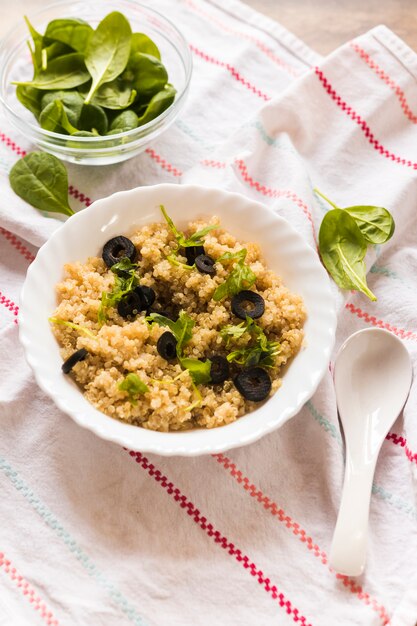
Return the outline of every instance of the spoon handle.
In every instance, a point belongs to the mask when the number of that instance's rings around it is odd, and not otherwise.
[[[341,503],[330,552],[330,564],[333,569],[342,574],[352,576],[358,576],[363,573],[366,559],[367,533],[369,516],[369,510],[372,485],[376,462],[376,458],[367,463],[354,463],[347,452],[345,475]]]

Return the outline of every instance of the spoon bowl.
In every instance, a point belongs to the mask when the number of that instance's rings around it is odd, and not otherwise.
[[[365,329],[352,334],[341,347],[336,357],[334,371],[334,381],[339,415],[343,428],[346,446],[346,460],[344,484],[341,503],[330,554],[330,564],[337,572],[352,576],[360,575],[365,568],[367,532],[372,484],[377,458],[382,444],[390,428],[405,404],[412,380],[412,366],[410,356],[404,344],[394,334],[382,329]]]

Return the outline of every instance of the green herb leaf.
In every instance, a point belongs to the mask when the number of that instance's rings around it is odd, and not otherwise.
[[[71,54],[73,51],[70,47],[60,42],[53,42],[42,49],[42,70],[46,70],[49,62],[56,58],[67,54]]]
[[[51,317],[47,319],[51,323],[58,325],[63,325],[76,330],[83,333],[89,337],[95,339],[97,339],[96,335],[91,331],[89,329],[77,324],[70,322],[67,321],[60,318],[52,317]]]
[[[141,126],[151,121],[163,113],[175,101],[176,89],[171,85],[166,85],[165,88],[155,95],[146,106],[143,111],[142,109],[136,111],[139,117],[138,126]]]
[[[93,32],[92,27],[86,22],[81,19],[73,18],[67,19],[56,19],[51,21],[47,26],[44,37],[67,45],[78,52],[84,53],[90,37]]]
[[[16,95],[18,99],[26,108],[32,112],[34,116],[38,119],[42,108],[41,103],[41,96],[43,92],[33,87],[29,86],[18,85],[16,89]]]
[[[125,109],[133,104],[137,94],[130,83],[118,77],[112,81],[102,84],[95,93],[91,101],[92,104],[98,105],[104,108],[114,110]],[[80,89],[81,93],[87,94],[89,90],[82,86]]]
[[[72,126],[77,127],[84,103],[83,99],[79,92],[75,90],[70,91],[58,90],[54,90],[49,92],[38,92],[43,94],[41,100],[41,110],[45,109],[50,104],[56,100],[60,100],[62,104],[69,122]]]
[[[211,362],[208,358],[204,361],[194,358],[181,358],[180,363],[183,368],[188,370],[192,379],[195,384],[203,384],[211,382],[211,377],[210,373],[211,369]]]
[[[149,391],[149,387],[134,373],[129,373],[118,385],[119,390],[126,392],[129,396],[129,400],[133,405],[137,405],[137,400],[139,396],[144,394]]]
[[[247,254],[247,249],[244,248],[236,252],[227,252],[220,256],[217,260],[217,261],[222,263],[225,261],[234,261],[241,262],[245,261]]]
[[[383,244],[391,238],[395,229],[394,219],[388,210],[382,207],[372,206],[352,206],[343,209],[353,218],[360,229],[366,241],[372,244]]]
[[[42,152],[31,152],[17,162],[10,171],[9,178],[12,190],[24,200],[39,210],[44,211],[62,213],[67,216],[74,214],[68,203],[68,179],[67,172],[63,164],[53,155]]]
[[[42,128],[54,132],[64,134],[66,133],[71,134],[77,131],[77,128],[73,127],[69,121],[63,105],[60,100],[56,100],[46,106],[41,112],[39,118],[39,122]]]
[[[78,130],[93,132],[95,131],[101,135],[105,135],[108,127],[108,120],[104,111],[101,107],[94,104],[83,104],[78,122]]]
[[[244,335],[248,330],[250,326],[254,323],[252,318],[246,318],[251,321],[249,322],[244,321],[237,325],[230,325],[223,327],[220,331],[220,335],[226,342],[227,347],[232,339],[238,339]]]
[[[156,322],[161,326],[165,326],[169,328],[177,340],[177,354],[180,358],[182,354],[183,347],[189,342],[192,337],[192,330],[195,324],[194,320],[183,311],[180,311],[178,319],[174,322],[174,321],[162,315],[155,313],[151,313],[146,319],[152,322]]]
[[[228,296],[231,297],[236,294],[245,289],[249,289],[256,281],[256,276],[248,264],[247,266],[244,261],[246,257],[247,251],[245,248],[235,253],[225,253],[219,260],[230,260],[235,257],[239,259],[234,265],[229,275],[223,283],[217,287],[213,295],[213,299],[216,301],[220,301]]]
[[[135,52],[133,55],[131,54],[122,78],[130,81],[137,92],[140,99],[145,101],[151,98],[162,90],[165,86],[168,80],[168,74],[164,66],[159,59],[151,55],[139,52]]]
[[[254,340],[251,345],[234,350],[227,355],[228,362],[234,362],[246,367],[258,365],[265,367],[273,367],[275,364],[275,357],[280,353],[280,343],[269,341],[262,328],[251,318],[247,317],[245,321],[238,325],[229,325],[220,330],[221,337],[226,340],[227,347],[232,341],[241,338],[245,332],[249,332]]]
[[[124,258],[109,269],[116,275],[113,289],[109,292],[102,292],[101,302],[98,313],[98,322],[102,325],[107,319],[107,310],[111,307],[115,307],[122,298],[137,287],[139,283],[139,280],[136,274],[137,264],[132,263],[129,258]]]
[[[39,33],[36,30],[32,25],[27,17],[28,16],[24,16],[25,21],[27,25],[32,38],[34,44],[34,48],[32,48],[29,43],[29,48],[31,52],[32,60],[35,69],[35,73],[41,69],[42,65],[42,56],[43,40],[43,36]]]
[[[375,302],[376,297],[369,289],[366,282],[366,273],[364,259],[367,248],[366,241],[354,218],[347,212],[341,209],[332,209],[324,216],[319,233],[319,250],[324,265],[339,287],[343,289],[352,289],[361,291]]]
[[[164,206],[160,205],[161,211],[167,223],[177,242],[177,249],[175,250],[175,254],[182,248],[197,246],[205,244],[203,237],[209,232],[218,228],[218,225],[211,225],[207,226],[188,237],[182,232],[177,229],[173,221],[167,213]],[[174,255],[169,255],[168,259],[171,263],[182,266],[188,269],[192,269],[194,267],[181,263],[176,260]]]
[[[92,85],[85,101],[89,103],[97,90],[101,84],[111,81],[118,77],[125,68],[129,58],[131,42],[131,28],[127,19],[120,12],[112,12],[103,19],[90,37],[85,53],[85,63],[92,77]]]
[[[127,110],[122,112],[115,116],[110,126],[110,131],[123,132],[127,130],[131,130],[137,127],[138,119],[136,113],[132,110]]]
[[[71,89],[78,86],[88,81],[90,77],[85,65],[83,55],[78,53],[71,53],[54,59],[49,63],[46,70],[36,72],[33,81],[27,81],[15,82],[12,84],[31,86],[41,90]]]
[[[138,52],[145,53],[153,56],[160,60],[161,56],[158,48],[154,42],[146,35],[142,33],[133,33],[131,41],[131,50],[130,54],[131,56]]]

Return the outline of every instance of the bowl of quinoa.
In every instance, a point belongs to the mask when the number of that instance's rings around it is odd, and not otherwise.
[[[97,202],[65,222],[41,249],[28,272],[21,299],[20,338],[39,385],[75,421],[100,436],[130,448],[170,455],[191,455],[218,452],[253,441],[287,421],[314,392],[326,368],[333,343],[336,317],[329,282],[316,254],[287,222],[265,207],[240,195],[194,186],[162,185],[121,192]]]

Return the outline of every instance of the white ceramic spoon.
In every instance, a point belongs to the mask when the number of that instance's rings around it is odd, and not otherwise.
[[[402,342],[390,332],[380,329],[366,329],[355,333],[346,340],[337,354],[334,371],[334,381],[338,408],[346,443],[346,462],[344,483],[341,503],[330,554],[330,564],[337,572],[352,576],[360,575],[364,570],[366,555],[367,532],[372,484],[377,458],[382,444],[391,426],[404,406],[410,388],[412,376],[412,366],[409,353]]]

